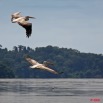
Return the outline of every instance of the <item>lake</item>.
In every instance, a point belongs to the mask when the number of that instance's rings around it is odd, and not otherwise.
[[[103,79],[0,79],[0,103],[103,103]]]

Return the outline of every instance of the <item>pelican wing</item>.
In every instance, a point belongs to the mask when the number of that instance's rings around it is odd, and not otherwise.
[[[26,59],[30,64],[35,65],[40,64],[38,62],[33,59],[29,58],[26,58]]]
[[[39,68],[43,70],[45,70],[54,74],[58,74],[59,73],[54,70],[48,67],[44,66],[40,66]]]
[[[17,12],[15,13],[14,13],[10,16],[12,17],[11,20],[14,18],[15,19],[19,18],[20,17],[21,17],[20,13],[22,12]]]
[[[20,15],[21,12],[16,12],[11,15]]]
[[[32,23],[28,23],[24,24],[19,22],[17,23],[24,28],[25,28],[27,37],[29,38],[30,35],[31,37],[32,29]]]

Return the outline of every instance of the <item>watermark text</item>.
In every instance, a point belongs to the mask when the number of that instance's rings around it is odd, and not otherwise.
[[[96,102],[94,103],[99,102],[102,100],[99,98],[90,98],[91,103],[92,102]]]

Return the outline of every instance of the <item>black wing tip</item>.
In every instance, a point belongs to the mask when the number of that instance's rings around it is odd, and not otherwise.
[[[29,38],[30,37],[32,33],[32,29],[28,27],[27,29],[26,27],[26,36]]]
[[[31,30],[26,30],[26,36],[28,39],[31,35]]]
[[[26,35],[27,38],[31,37],[29,36],[31,35]]]
[[[59,73],[59,74],[63,74],[65,72],[62,71],[60,72]]]

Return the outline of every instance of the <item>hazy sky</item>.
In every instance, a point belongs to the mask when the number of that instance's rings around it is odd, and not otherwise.
[[[3,47],[3,48],[7,47],[8,49],[12,49],[14,45],[15,46],[21,45],[26,46],[28,46],[34,49],[36,48],[34,47],[44,47],[49,45],[67,48],[71,48],[76,49],[82,52],[84,52],[99,53],[97,54],[103,53],[103,0],[0,0],[0,25],[1,23],[0,30],[0,43]],[[36,19],[33,19],[29,21],[32,22],[33,26],[32,34],[30,38],[26,38],[25,29],[15,23],[11,23],[10,18],[11,20],[11,14],[18,11],[22,11],[22,15],[28,15],[36,17]]]

